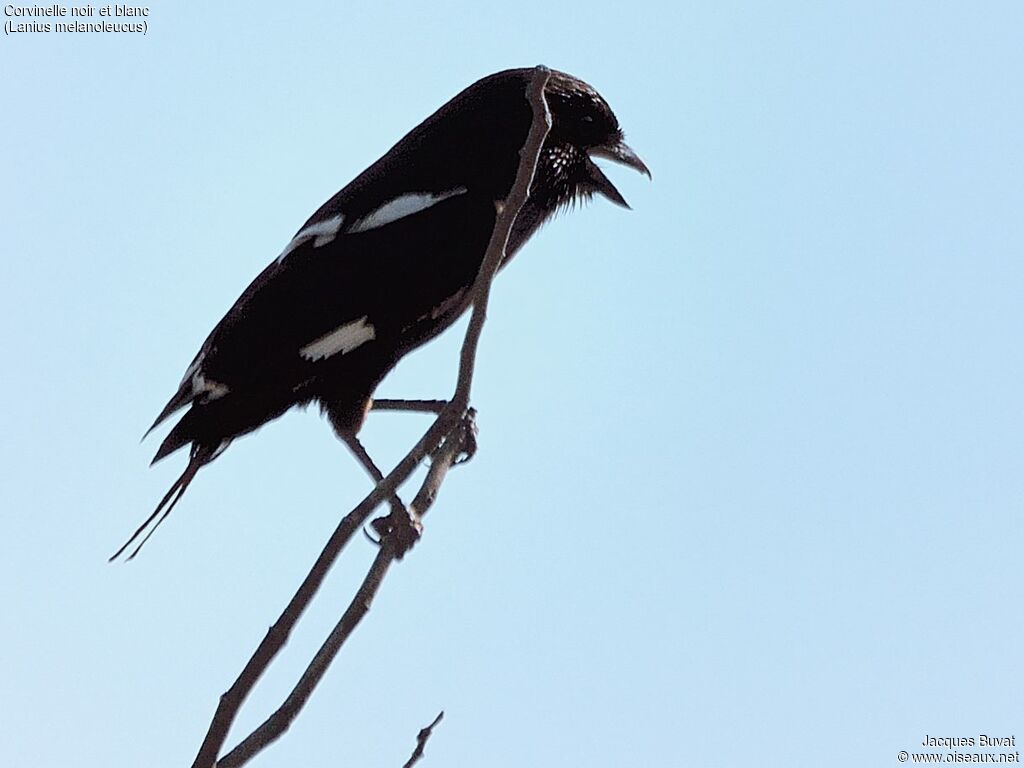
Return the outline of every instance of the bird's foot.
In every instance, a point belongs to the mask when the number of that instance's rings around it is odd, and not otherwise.
[[[392,542],[395,550],[397,560],[401,560],[405,553],[410,550],[422,535],[423,527],[420,517],[414,510],[392,503],[392,512],[386,516],[379,517],[371,521],[370,525],[379,537],[378,544],[383,544],[386,540]]]
[[[461,450],[455,460],[454,464],[462,464],[471,460],[475,454],[478,448],[477,436],[479,431],[476,420],[476,416],[477,412],[475,408],[470,407],[464,415],[459,428],[463,430]]]

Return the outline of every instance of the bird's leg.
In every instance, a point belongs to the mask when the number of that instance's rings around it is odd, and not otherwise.
[[[390,498],[391,512],[389,516],[376,518],[370,523],[374,530],[380,537],[401,531],[406,540],[398,549],[402,552],[411,547],[422,531],[422,525],[416,512],[405,505],[396,493],[392,493]],[[376,483],[383,481],[384,475],[356,435],[346,431],[337,430],[337,434]]]
[[[339,436],[376,484],[382,482],[385,476],[377,466],[368,452],[356,435],[339,431]],[[390,500],[393,509],[397,507],[404,510],[405,506],[396,493],[392,493]]]

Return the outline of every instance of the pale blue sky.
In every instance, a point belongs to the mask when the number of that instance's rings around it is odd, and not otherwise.
[[[155,3],[148,36],[25,34],[0,41],[3,248],[0,596],[7,620],[0,644],[0,763],[11,766],[182,766],[190,763],[215,705],[342,515],[367,489],[367,481],[315,411],[292,413],[231,447],[198,481],[136,562],[110,566],[105,558],[150,510],[182,467],[180,456],[148,469],[157,441],[138,442],[214,323],[315,208],[460,88],[497,69],[541,63],[579,75],[604,93],[655,179],[610,169],[633,212],[598,201],[545,227],[497,282],[474,389],[481,432],[477,459],[452,473],[416,550],[393,571],[370,615],[293,728],[255,766],[401,766],[419,729],[442,707],[448,716],[429,744],[425,766],[887,766],[926,735],[1024,734],[1022,642],[1024,230],[1024,7],[1018,3],[619,3],[595,2],[497,4]],[[245,710],[240,725],[253,726],[276,705],[342,608],[374,552],[359,540]],[[456,331],[405,362],[380,390],[385,396],[442,397],[454,382]],[[364,438],[383,463],[398,458],[426,421],[387,414],[372,417]]]

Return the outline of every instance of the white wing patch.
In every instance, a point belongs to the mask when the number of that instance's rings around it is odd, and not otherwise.
[[[320,247],[334,241],[344,221],[344,217],[341,213],[332,217],[310,225],[302,230],[292,239],[279,256],[276,262],[281,263],[289,254],[306,241],[313,238],[313,247]]]
[[[364,316],[356,320],[348,323],[324,335],[300,349],[300,356],[314,362],[326,359],[338,353],[345,354],[355,349],[365,343],[376,338],[374,326],[366,322],[368,317]]]
[[[425,192],[405,193],[384,204],[353,223],[348,231],[352,233],[363,232],[384,226],[399,219],[409,216],[427,209],[444,200],[468,192],[464,186],[437,193]]]

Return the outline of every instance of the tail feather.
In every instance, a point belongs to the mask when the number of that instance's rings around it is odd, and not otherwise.
[[[143,436],[143,441],[155,429],[171,415],[193,401],[195,395],[190,382],[187,381],[182,383],[177,392],[171,398],[153,423]]]
[[[188,444],[204,438],[196,434],[197,430],[195,422],[197,414],[194,407],[184,414],[184,415],[165,437],[152,460],[151,465]]]
[[[220,450],[197,444],[193,449],[189,462],[182,474],[173,484],[154,510],[123,545],[107,561],[112,562],[121,556],[131,545],[142,537],[139,542],[125,560],[133,559],[176,505],[194,478],[199,469],[218,455]]]

